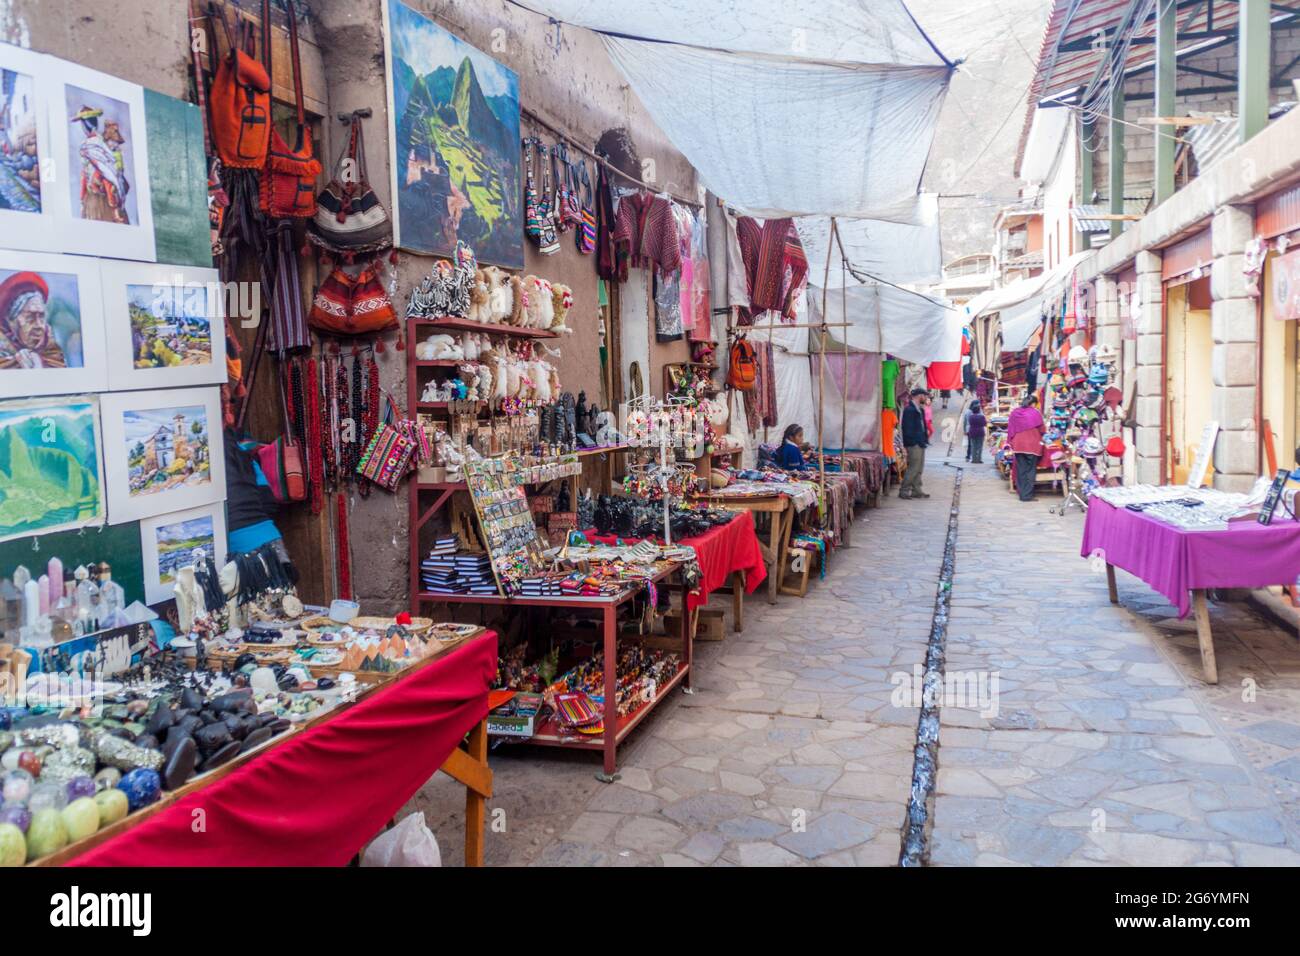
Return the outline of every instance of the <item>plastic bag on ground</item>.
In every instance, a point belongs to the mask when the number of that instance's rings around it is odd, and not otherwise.
[[[365,850],[361,863],[362,867],[441,867],[440,851],[435,837],[425,820],[423,811],[411,813],[392,828],[379,835]]]

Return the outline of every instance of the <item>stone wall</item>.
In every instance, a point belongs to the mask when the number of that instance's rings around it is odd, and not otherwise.
[[[698,190],[694,169],[659,131],[594,34],[565,26],[559,28],[505,0],[410,0],[407,4],[519,73],[521,103],[588,148],[608,129],[627,129],[639,159],[653,161],[656,186],[692,198]],[[79,0],[0,0],[0,39],[71,60],[176,97],[189,96],[188,0],[117,0],[109,6]],[[327,107],[319,153],[329,165],[347,130],[334,116],[367,106],[374,112],[366,126],[368,161],[373,186],[387,205],[391,197],[381,0],[306,0],[312,18],[304,39],[318,49],[325,89],[322,94]],[[407,508],[404,488],[396,497],[378,490],[367,499],[356,499],[351,522],[354,588],[373,613],[403,609],[407,603]],[[565,389],[599,400],[600,376],[596,278],[593,257],[580,255],[566,233],[560,254],[543,258],[528,244],[525,270],[574,288],[575,305],[568,323],[575,332],[557,343],[563,354],[555,361]],[[626,316],[625,324],[647,338],[651,370],[647,385],[659,392],[663,362],[684,360],[689,354],[685,343],[657,344],[645,316]],[[409,289],[431,270],[434,259],[402,253],[399,259],[397,306],[403,310]],[[390,348],[378,358],[383,387],[405,402],[405,353]],[[286,520],[289,543],[311,539],[297,513]],[[238,0],[251,13],[261,10],[256,0]],[[315,270],[304,268],[304,287]],[[325,597],[332,593],[333,581],[325,581]],[[547,143],[555,139],[549,132],[538,131]]]

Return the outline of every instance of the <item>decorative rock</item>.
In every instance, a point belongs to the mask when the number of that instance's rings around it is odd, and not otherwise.
[[[207,757],[200,768],[202,772],[206,772],[223,764],[235,756],[240,752],[242,744],[238,741],[230,741]]]
[[[194,711],[200,710],[204,704],[201,696],[193,687],[187,687],[182,690],[180,701],[181,707]]]
[[[18,768],[26,771],[34,777],[40,777],[42,766],[41,760],[31,751],[23,751],[20,755],[18,761]]]
[[[159,775],[155,770],[138,767],[125,774],[117,786],[127,797],[130,810],[135,811],[158,800],[161,793],[161,781]]]
[[[65,791],[70,802],[80,798],[91,797],[98,791],[95,780],[90,775],[79,775],[69,780],[65,786]]]
[[[35,786],[29,799],[28,806],[34,816],[43,809],[53,809],[60,812],[67,803],[67,797],[63,784],[41,783]]]
[[[194,738],[204,753],[210,753],[230,743],[232,739],[230,732],[225,723],[221,722],[208,725],[195,731]]]
[[[45,808],[33,813],[31,823],[28,829],[26,840],[28,861],[35,860],[48,855],[61,849],[66,845],[68,836],[66,826],[60,809]]]
[[[173,724],[174,720],[170,707],[164,706],[159,706],[144,725],[145,732],[158,738],[164,731]]]
[[[12,823],[0,822],[0,867],[15,867],[25,865],[27,854],[26,840],[23,831]]]
[[[103,828],[124,818],[130,810],[128,798],[124,792],[115,788],[101,791],[95,795],[94,799],[99,815],[99,827]]]
[[[18,804],[5,804],[0,810],[0,822],[13,824],[25,833],[30,825],[32,814],[25,806]]]
[[[148,750],[107,734],[100,733],[94,737],[93,746],[94,752],[102,763],[115,767],[125,772],[137,768],[143,768],[156,771],[162,764],[162,754],[154,750]]]
[[[182,785],[193,774],[198,756],[197,745],[192,737],[178,737],[174,746],[170,744],[168,750],[164,751],[164,762],[162,774],[162,785],[167,790],[173,790]]]
[[[3,801],[7,804],[11,803],[26,804],[30,798],[34,784],[34,779],[28,771],[19,769],[14,769],[5,774],[3,780]]]
[[[80,797],[67,805],[62,811],[62,815],[69,842],[76,842],[96,832],[99,826],[99,814],[98,807],[90,797]]]
[[[96,764],[94,753],[85,747],[76,746],[57,750],[44,760],[42,767],[42,781],[66,784],[75,777],[93,774]]]
[[[261,727],[249,734],[245,738],[240,752],[243,753],[249,751],[270,739],[273,735],[269,727]]]
[[[22,755],[24,751],[18,748],[12,748],[5,751],[0,757],[0,769],[8,771],[18,770],[19,765],[19,759]]]
[[[144,715],[147,711],[149,707],[149,701],[145,700],[133,700],[126,704],[124,710],[130,717],[137,718]]]
[[[114,767],[105,767],[95,774],[94,779],[96,787],[99,792],[110,789],[115,789],[122,776],[121,771]]]

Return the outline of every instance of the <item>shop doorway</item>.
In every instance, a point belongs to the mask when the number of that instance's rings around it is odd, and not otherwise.
[[[1166,289],[1165,363],[1167,379],[1165,397],[1166,480],[1176,484],[1184,484],[1198,452],[1204,426],[1211,418],[1213,341],[1211,323],[1209,278],[1207,276],[1181,284],[1169,284]],[[1206,483],[1211,480],[1207,472]]]
[[[1300,359],[1300,321],[1287,317],[1296,313],[1292,276],[1295,270],[1295,260],[1288,256],[1269,253],[1261,283],[1263,315],[1261,334],[1261,390],[1263,461],[1270,475],[1277,467],[1292,468],[1297,444],[1296,414],[1300,404],[1300,375],[1296,366]]]

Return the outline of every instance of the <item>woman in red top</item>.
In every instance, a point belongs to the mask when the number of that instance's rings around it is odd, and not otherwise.
[[[1034,487],[1038,460],[1041,456],[1045,424],[1038,407],[1039,399],[1031,393],[1020,407],[1011,413],[1008,421],[1007,438],[1015,457],[1015,486],[1021,501],[1034,501]]]

